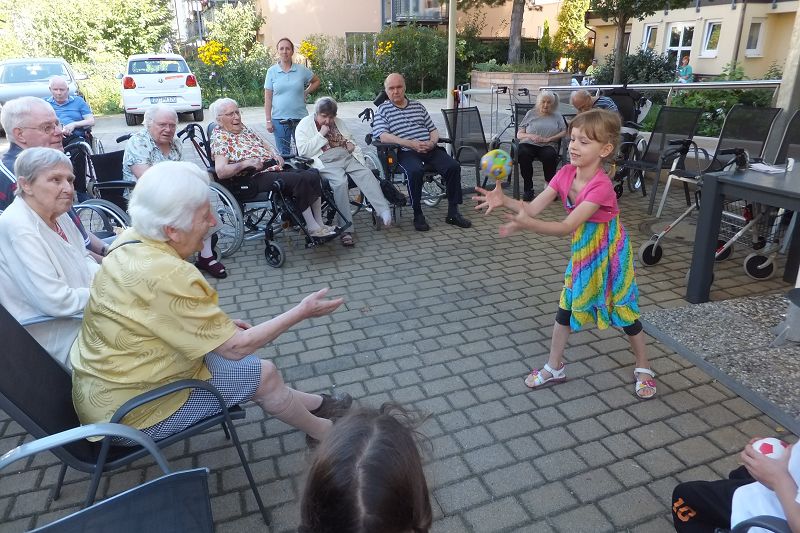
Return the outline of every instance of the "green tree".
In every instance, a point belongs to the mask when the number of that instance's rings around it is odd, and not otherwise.
[[[574,59],[576,55],[585,44],[585,37],[587,30],[584,24],[584,15],[589,7],[589,0],[565,0],[562,4],[557,18],[558,22],[558,29],[554,37],[555,49],[559,51],[568,57]]]
[[[111,52],[126,56],[134,53],[157,51],[170,34],[172,17],[169,8],[170,0],[153,0],[146,2],[132,2],[128,0],[107,0],[103,2],[64,2],[60,0],[41,0],[26,3],[9,0],[1,0],[0,5],[0,18],[6,21],[6,31],[0,41],[0,55],[4,56],[25,54],[61,56],[73,62],[89,61],[100,52]]]
[[[224,43],[230,50],[230,57],[243,58],[249,55],[254,46],[259,45],[256,38],[259,28],[267,21],[257,10],[252,1],[243,1],[235,4],[224,4],[220,7],[214,8],[213,19],[206,24],[208,38]]]
[[[615,56],[615,65],[613,83],[620,83],[622,78],[622,70],[626,53],[622,46],[625,32],[625,27],[629,20],[634,19],[642,20],[666,8],[675,9],[684,8],[689,4],[689,0],[590,0],[590,11],[603,20],[613,22],[616,28],[616,36],[614,52]]]
[[[526,4],[526,0],[457,0],[459,9],[468,9],[476,7],[487,6],[491,7],[504,5],[507,1],[513,1],[509,32],[509,40],[508,63],[512,64],[519,63],[521,54],[522,44],[522,28]]]

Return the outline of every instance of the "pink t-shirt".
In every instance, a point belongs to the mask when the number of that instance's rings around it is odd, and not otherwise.
[[[619,210],[616,197],[611,180],[601,167],[598,171],[580,192],[573,203],[569,198],[569,192],[576,175],[576,167],[568,163],[559,170],[549,183],[549,187],[553,188],[559,195],[566,210],[570,214],[582,201],[588,201],[600,205],[599,209],[587,220],[591,222],[602,223],[608,222],[619,214]]]

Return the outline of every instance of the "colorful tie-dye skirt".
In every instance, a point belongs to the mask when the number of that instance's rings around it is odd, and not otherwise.
[[[572,234],[572,256],[567,266],[564,287],[561,294],[559,306],[572,312],[570,323],[571,329],[576,331],[582,329],[585,325],[595,323],[602,330],[611,325],[621,327],[632,324],[640,316],[638,306],[638,289],[635,281],[632,250],[625,230],[619,216],[606,223],[586,222]]]

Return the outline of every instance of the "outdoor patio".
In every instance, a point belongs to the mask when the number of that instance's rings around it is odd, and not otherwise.
[[[345,305],[332,316],[310,320],[289,331],[259,354],[274,361],[292,387],[311,392],[348,391],[364,406],[396,401],[430,415],[423,426],[426,472],[435,513],[434,532],[599,532],[603,531],[670,532],[671,489],[682,480],[719,478],[737,465],[737,454],[752,436],[777,436],[794,443],[797,438],[723,384],[663,343],[648,337],[648,347],[659,386],[656,399],[639,402],[633,394],[632,355],[621,331],[594,329],[572,335],[567,353],[567,383],[531,393],[521,380],[531,367],[544,362],[569,248],[568,239],[525,234],[502,240],[497,237],[498,216],[472,214],[472,201],[465,201],[464,211],[473,221],[473,229],[464,230],[445,224],[446,206],[426,209],[431,232],[414,232],[410,209],[403,210],[397,227],[375,232],[366,213],[356,215],[357,247],[346,250],[336,242],[306,250],[298,236],[285,235],[281,240],[288,258],[281,270],[266,266],[261,240],[251,241],[226,262],[229,278],[209,281],[219,290],[221,306],[233,316],[257,323],[280,313],[314,289],[330,286],[332,296],[345,296]],[[265,529],[235,452],[218,429],[165,450],[172,468],[210,467],[210,487],[217,531],[295,531],[304,474],[310,458],[303,435],[249,405],[247,419],[237,425],[262,495],[272,515],[272,525]],[[53,455],[43,455],[0,477],[0,532],[16,532],[47,523],[79,509],[89,479],[70,470],[60,501],[49,499],[60,465]],[[648,323],[667,331],[677,320],[665,310],[685,307],[685,277],[692,253],[692,231],[667,238],[664,261],[651,268],[636,267],[642,306]],[[715,268],[712,303],[747,296],[783,294],[791,287],[779,276],[758,283],[744,275],[741,250]],[[704,345],[716,353],[746,355],[748,336],[727,334],[742,327],[722,311],[722,306],[710,304],[703,309],[709,315],[719,311],[721,328],[707,334]],[[654,223],[640,194],[625,193],[619,203],[634,249],[650,236]],[[110,496],[158,475],[153,461],[139,461],[133,468],[103,478],[99,495]],[[30,439],[22,429],[0,412],[0,454]],[[368,103],[341,104],[339,112],[361,140],[367,127],[355,117]],[[108,150],[114,149],[114,137],[130,130],[102,117],[97,128]],[[244,121],[263,131],[263,108],[244,109]],[[424,101],[441,131],[443,100]],[[675,190],[663,223],[681,210],[682,192]],[[554,221],[563,217],[563,209],[555,203],[543,216]],[[474,185],[472,170],[464,170],[464,186]],[[760,306],[745,306],[737,311],[758,313]]]

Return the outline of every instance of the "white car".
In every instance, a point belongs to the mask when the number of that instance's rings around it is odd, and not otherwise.
[[[192,113],[194,121],[203,121],[201,89],[197,79],[182,56],[175,54],[138,54],[129,57],[126,74],[122,75],[122,100],[127,125],[131,126],[142,123],[144,112],[151,106],[158,104],[166,104],[179,113]]]

